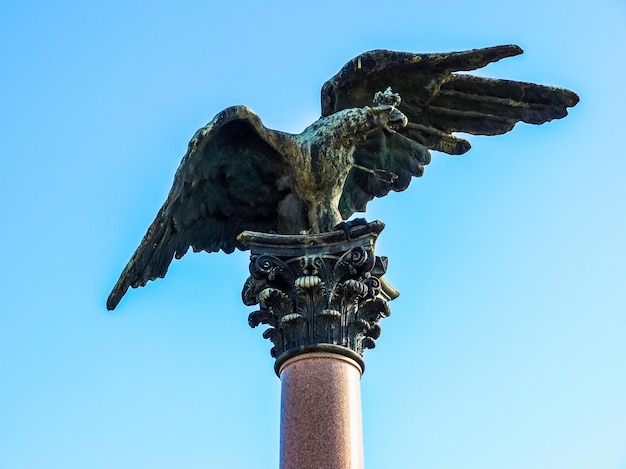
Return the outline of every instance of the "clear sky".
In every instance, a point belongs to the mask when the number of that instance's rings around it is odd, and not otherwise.
[[[192,254],[173,264],[167,277],[128,294],[114,313],[105,311],[105,298],[167,195],[174,173],[193,133],[226,106],[244,103],[259,114],[267,126],[297,133],[319,116],[319,87],[350,59],[365,50],[380,48],[417,52],[441,52],[512,43],[522,46],[526,54],[487,67],[480,74],[566,87],[579,93],[582,102],[566,118],[540,127],[523,125],[500,137],[470,137],[474,149],[460,158],[435,153],[425,175],[406,191],[372,203],[366,217],[386,222],[377,253],[390,257],[388,281],[401,291],[374,350],[366,352],[367,369],[362,379],[365,452],[367,468],[492,469],[626,469],[626,210],[624,125],[626,60],[626,4],[621,0],[587,2],[407,1],[228,2],[112,0],[105,2],[24,0],[4,3],[0,10],[0,246],[0,468],[4,469],[277,468],[280,383],[273,373],[269,342],[246,324],[251,309],[242,305],[239,294],[248,272],[248,254]]]

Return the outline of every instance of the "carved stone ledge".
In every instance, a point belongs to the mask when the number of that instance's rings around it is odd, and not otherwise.
[[[252,328],[266,323],[269,327],[262,336],[272,341],[271,355],[277,359],[275,366],[277,371],[285,360],[301,353],[324,350],[342,354],[354,359],[363,367],[362,355],[365,348],[373,348],[382,331],[377,322],[391,313],[387,302],[400,294],[382,279],[387,267],[387,259],[375,255],[375,241],[384,227],[380,221],[350,228],[348,233],[337,231],[315,235],[271,235],[253,232],[243,232],[238,239],[251,249],[250,276],[245,283],[242,293],[243,302],[249,306],[259,304],[260,309],[251,313],[248,320]]]

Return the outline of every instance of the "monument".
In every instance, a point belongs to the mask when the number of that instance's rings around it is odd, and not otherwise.
[[[375,242],[385,225],[349,217],[364,210],[371,199],[407,189],[413,177],[421,177],[434,149],[455,156],[470,150],[470,142],[453,134],[497,135],[510,131],[518,121],[537,125],[566,116],[568,108],[577,104],[578,96],[569,90],[523,82],[486,78],[463,73],[523,52],[518,46],[509,45],[459,52],[436,54],[419,54],[378,50],[367,52],[351,60],[321,88],[322,117],[297,135],[267,129],[251,110],[243,106],[228,107],[195,134],[176,174],[169,196],[106,301],[108,310],[116,307],[129,288],[143,286],[149,281],[164,276],[173,258],[181,258],[191,247],[195,253],[251,249],[250,275],[242,291],[243,303],[260,307],[248,317],[249,326],[269,325],[262,335],[271,341],[276,372],[282,381],[281,422],[281,468],[362,468],[363,460],[359,380],[365,368],[363,349],[373,348],[381,332],[379,321],[390,314],[388,302],[399,295],[384,279],[388,259],[375,255]]]

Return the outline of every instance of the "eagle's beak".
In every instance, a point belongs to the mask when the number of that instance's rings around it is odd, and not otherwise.
[[[395,107],[389,114],[388,125],[393,128],[397,129],[405,127],[408,123],[408,118],[400,111]]]

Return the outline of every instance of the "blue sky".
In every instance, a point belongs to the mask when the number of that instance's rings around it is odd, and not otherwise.
[[[367,371],[362,379],[365,452],[367,468],[626,469],[626,279],[624,153],[626,6],[623,1],[571,2],[444,2],[278,2],[120,1],[96,2],[26,0],[4,5],[0,17],[0,185],[3,257],[0,287],[0,468],[277,468],[280,383],[272,370],[271,344],[247,326],[248,309],[239,299],[247,273],[247,253],[189,255],[173,264],[166,278],[128,293],[114,314],[105,311],[105,298],[168,193],[174,173],[193,133],[226,106],[244,103],[259,114],[267,126],[297,133],[319,116],[319,87],[353,56],[375,47],[418,52],[441,52],[512,43],[522,46],[526,54],[488,66],[480,74],[565,87],[577,91],[582,100],[567,118],[540,127],[521,125],[503,137],[470,137],[474,149],[460,158],[435,153],[425,175],[405,191],[370,204],[366,217],[386,222],[377,252],[390,258],[388,281],[401,291],[374,350],[366,352]]]

